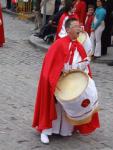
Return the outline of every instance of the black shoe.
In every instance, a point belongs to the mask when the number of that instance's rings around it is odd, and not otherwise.
[[[39,37],[39,33],[34,33],[34,37],[35,36]]]
[[[93,56],[94,60],[100,58],[102,56],[94,56],[94,58]]]
[[[107,55],[107,53],[102,53],[102,57],[103,56]]]
[[[40,38],[43,39],[43,36],[39,33],[36,33],[33,35]]]
[[[108,66],[113,66],[113,61],[109,63],[108,62]]]

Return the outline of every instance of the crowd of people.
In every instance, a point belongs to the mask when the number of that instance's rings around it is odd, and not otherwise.
[[[113,16],[112,12],[113,6],[113,1],[107,0],[108,1],[100,0],[95,1],[93,0],[89,0],[91,1],[85,0],[57,0],[53,3],[51,3],[51,8],[48,7],[46,9],[47,12],[50,12],[49,8],[50,9],[51,9],[51,13],[47,13],[46,18],[46,22],[40,30],[37,31],[39,32],[34,34],[34,35],[45,40],[46,42],[50,44],[60,36],[64,35],[63,31],[64,33],[65,28],[63,27],[67,19],[73,17],[74,14],[78,19],[80,23],[81,26],[83,26],[85,31],[89,34],[92,44],[92,48],[94,52],[94,58],[97,58],[107,54],[107,47],[110,46],[111,42],[111,37],[113,25],[112,21],[111,21]],[[42,2],[40,1],[41,4],[39,8],[38,7],[38,11],[40,11],[42,16],[43,16],[42,10]],[[48,0],[47,3],[51,1],[52,0]],[[109,22],[109,26],[108,24],[107,22]],[[54,8],[53,6],[54,4]],[[109,29],[109,33],[108,31]]]

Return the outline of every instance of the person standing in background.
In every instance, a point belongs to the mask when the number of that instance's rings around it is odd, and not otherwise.
[[[101,56],[101,40],[102,32],[104,31],[105,27],[105,22],[104,22],[106,14],[106,11],[103,7],[103,5],[104,1],[102,0],[97,0],[96,3],[97,1],[97,6],[94,17],[94,20],[92,24],[91,30],[91,34],[90,38],[92,43],[92,49],[94,53],[94,57],[97,58]]]
[[[103,49],[102,52],[103,55],[107,54],[107,46],[110,46],[111,42],[111,36],[113,33],[113,0],[107,0],[106,4],[105,5],[106,10],[107,10],[106,25],[106,30],[105,30],[103,35],[102,38]],[[109,66],[113,66],[113,60],[109,63],[108,64]]]
[[[3,47],[3,43],[5,43],[4,30],[3,22],[2,11],[1,2],[0,5],[0,47]]]
[[[89,4],[88,6],[88,10],[87,15],[85,20],[85,24],[84,28],[85,30],[89,35],[90,37],[91,29],[91,25],[93,21],[94,17],[94,5]]]
[[[107,46],[108,48],[111,44],[111,33],[112,35],[111,31],[112,33],[113,21],[113,0],[106,0],[104,6],[106,10],[107,14],[106,12],[105,23],[105,29],[102,34],[102,55],[106,55],[107,53]]]
[[[69,0],[71,1],[65,1],[65,6],[64,11],[62,15],[59,20],[57,28],[56,36],[56,40],[60,38],[62,38],[68,35],[67,34],[65,27],[65,23],[68,18],[74,18],[79,19],[75,12],[74,3],[73,5],[73,0]]]
[[[7,0],[6,7],[7,9],[11,9],[11,0]]]
[[[75,6],[75,12],[77,15],[79,19],[80,24],[83,25],[84,25],[85,21],[87,8],[85,0],[76,0],[75,3],[74,8]]]
[[[59,9],[61,4],[61,0],[55,0],[55,7],[54,14],[55,14],[59,12]]]
[[[35,28],[32,30],[36,30],[41,28],[42,24],[42,20],[41,16],[40,7],[41,0],[36,0],[35,2],[35,6],[33,10],[33,11],[35,15],[34,24],[35,22]]]
[[[55,9],[55,0],[48,0],[44,1],[46,0],[41,0],[41,5],[40,3],[41,9],[41,13],[44,17],[44,6],[46,1],[46,24],[47,24],[50,18],[54,13]]]

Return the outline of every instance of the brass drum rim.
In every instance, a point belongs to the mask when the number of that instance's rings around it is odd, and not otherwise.
[[[87,38],[87,34],[84,30],[83,32],[79,32],[85,35],[85,37],[83,41],[84,42],[80,41],[79,37],[81,36],[79,35],[80,36],[76,39],[82,44],[84,44]]]
[[[72,70],[69,72],[65,74],[65,76],[66,76],[71,73],[77,72],[81,72],[82,73],[86,76],[87,76],[87,83],[84,89],[76,98],[76,99],[84,92],[88,85],[89,80],[89,76],[84,72],[78,69],[74,70]],[[55,95],[58,101],[61,102],[62,101],[63,102],[67,102],[75,100],[75,97],[70,99],[69,101],[67,100],[62,99],[59,95],[58,97],[58,94],[57,94],[55,89]],[[62,74],[59,79],[63,77],[64,77],[64,74]],[[58,79],[58,81],[59,81],[59,80]],[[57,86],[57,85],[56,84],[56,86]]]
[[[66,113],[65,112],[65,117],[67,121],[71,123],[73,125],[81,125],[86,124],[90,122],[91,122],[93,115],[99,111],[100,110],[99,107],[96,107],[92,112],[90,115],[83,119],[79,120],[76,119],[71,117]]]

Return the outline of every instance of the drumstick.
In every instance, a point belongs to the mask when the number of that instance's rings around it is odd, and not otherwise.
[[[90,56],[86,57],[82,60],[76,63],[81,63],[86,61],[90,61],[90,57],[88,57]]]
[[[81,61],[77,62],[78,63],[85,62],[86,61],[90,61],[93,53],[90,53],[90,55],[86,57]]]
[[[86,59],[78,62],[76,63],[81,63],[89,60]]]

